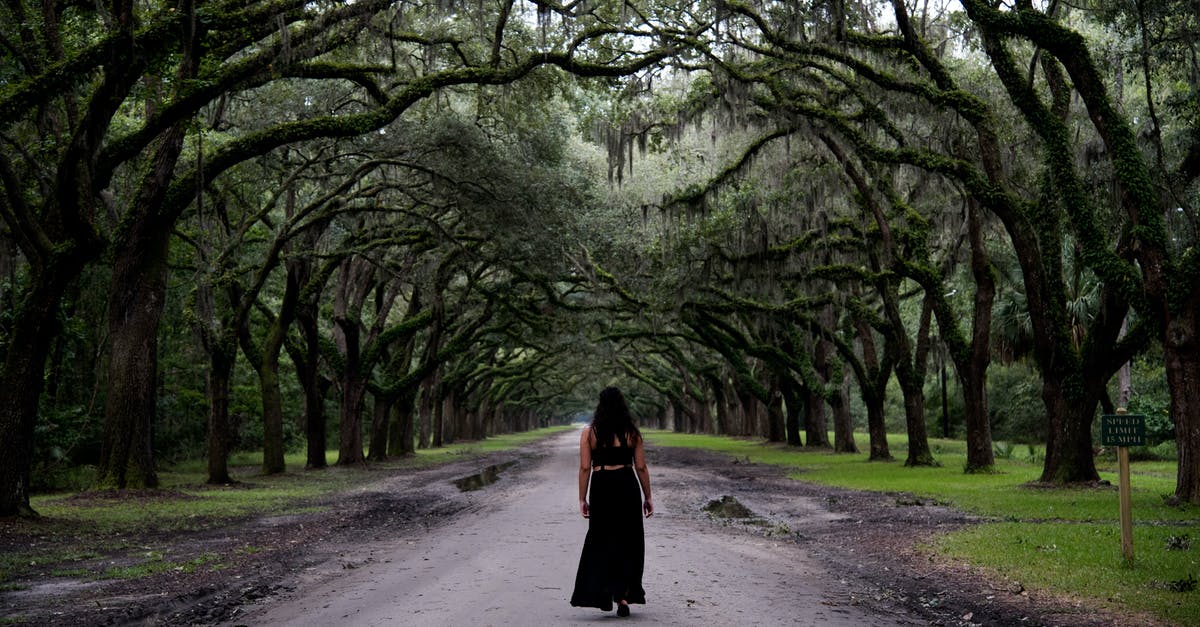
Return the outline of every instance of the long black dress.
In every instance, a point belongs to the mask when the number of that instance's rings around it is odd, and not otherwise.
[[[641,582],[644,563],[644,545],[641,492],[636,474],[632,467],[633,449],[627,446],[598,448],[592,450],[593,469],[590,482],[590,506],[589,527],[581,554],[571,605],[578,607],[593,607],[608,611],[613,609],[614,602],[624,600],[631,604],[645,604],[645,593]],[[603,470],[598,467],[622,465],[621,469]]]

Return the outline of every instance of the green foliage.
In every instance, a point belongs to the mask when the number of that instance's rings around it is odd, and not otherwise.
[[[171,391],[175,392],[160,395],[158,399],[158,417],[155,434],[156,453],[165,464],[170,465],[205,448],[207,435],[207,423],[209,403],[202,389],[192,389],[179,387]]]
[[[96,458],[100,436],[100,421],[87,414],[84,407],[70,406],[58,408],[46,408],[41,412],[36,431],[35,463],[31,487],[37,491],[47,491],[79,489],[87,485],[90,480],[91,469],[87,464]]]
[[[906,426],[906,419],[902,391],[894,375],[889,380],[884,395],[884,414],[887,431],[891,433],[905,432]],[[866,411],[865,406],[861,415],[865,415]]]
[[[1154,447],[1175,438],[1175,427],[1170,415],[1170,396],[1165,374],[1161,366],[1161,355],[1155,360],[1149,355],[1133,361],[1131,368],[1131,383],[1133,394],[1130,399],[1128,410],[1130,414],[1139,414],[1145,416],[1147,445]]]
[[[98,172],[108,211],[95,213],[100,230],[127,226],[156,130],[140,136],[151,109],[190,126],[166,212],[176,232],[160,343],[161,375],[153,446],[167,464],[201,455],[206,445],[205,357],[195,337],[200,326],[232,339],[236,296],[266,274],[248,321],[247,344],[261,343],[269,317],[278,309],[284,273],[263,263],[274,237],[287,233],[290,212],[315,202],[323,235],[310,250],[284,250],[283,257],[324,263],[349,253],[380,268],[373,293],[361,300],[378,306],[392,286],[414,295],[448,251],[468,251],[436,296],[458,322],[491,305],[503,310],[491,328],[464,337],[442,364],[462,388],[498,402],[575,403],[580,378],[637,380],[639,409],[657,410],[704,377],[764,394],[772,367],[810,383],[818,377],[811,361],[751,349],[789,338],[791,353],[810,349],[813,301],[836,304],[830,327],[843,328],[847,312],[913,336],[923,293],[947,293],[949,316],[969,320],[972,279],[964,266],[962,204],[984,204],[986,245],[1002,277],[993,328],[996,352],[1009,362],[989,369],[990,420],[999,458],[1039,462],[1046,431],[1040,377],[1023,359],[1034,352],[1032,314],[1050,316],[1051,337],[1077,341],[1055,360],[1074,364],[1088,323],[1096,319],[1101,274],[1128,299],[1144,286],[1128,284],[1118,236],[1161,245],[1145,223],[1130,229],[1111,190],[1147,195],[1149,176],[1129,132],[1105,145],[1078,103],[1058,120],[1044,116],[1049,83],[1030,76],[1028,93],[1016,89],[1009,70],[983,57],[979,33],[1005,23],[1003,57],[1014,69],[1027,65],[1036,38],[1052,33],[1060,46],[1090,40],[1110,51],[1113,71],[1145,72],[1091,111],[1117,127],[1146,117],[1157,100],[1164,126],[1144,131],[1138,141],[1167,146],[1156,167],[1183,226],[1193,220],[1195,191],[1167,189],[1200,118],[1186,47],[1194,10],[1178,0],[1156,0],[1136,7],[1102,1],[1095,12],[1047,22],[1033,9],[1008,15],[914,15],[931,38],[950,37],[938,51],[876,30],[873,8],[848,10],[836,26],[809,5],[723,7],[721,18],[761,46],[750,63],[732,54],[721,71],[701,67],[715,48],[738,44],[697,38],[675,58],[690,70],[589,68],[582,59],[603,63],[644,53],[633,28],[595,39],[580,34],[601,16],[621,23],[638,18],[617,4],[599,3],[557,29],[510,18],[491,62],[493,5],[466,12],[448,4],[423,12],[398,5],[377,16],[354,16],[356,5],[310,5],[269,25],[253,23],[256,9],[201,10],[220,47],[202,49],[199,77],[178,79],[173,39],[140,39],[150,64],[109,121],[107,142],[86,149],[114,159],[115,172]],[[104,384],[88,368],[103,338],[102,270],[89,270],[68,302],[48,379],[59,383],[39,415],[34,488],[44,490],[81,485],[97,451]],[[45,194],[64,137],[84,137],[56,118],[63,92],[88,97],[99,68],[54,78],[6,130],[5,159],[32,206],[56,206]],[[1150,445],[1138,458],[1163,456],[1173,431],[1159,354],[1136,373],[1131,410],[1147,415]],[[244,358],[237,361],[230,411],[235,449],[258,450],[265,445],[258,382]],[[1012,225],[1025,219],[1042,232],[1026,244],[1041,247],[1052,312],[1031,311],[1016,253]],[[91,13],[64,5],[59,36],[70,60],[110,33]],[[302,37],[326,24],[363,35],[262,58],[263,37]],[[294,366],[281,363],[285,449],[302,446]],[[0,62],[4,101],[40,79],[13,58]],[[5,278],[0,330],[12,328],[13,283],[23,284],[33,266],[4,252],[18,261]],[[689,31],[690,10],[651,3],[644,10],[667,30]],[[904,430],[903,398],[893,380],[883,396],[888,429]],[[707,333],[678,320],[681,310],[705,310],[729,332]],[[195,171],[206,163],[217,176],[204,187],[208,205],[178,215],[194,198]],[[978,164],[983,126],[1005,148],[997,163]],[[880,314],[879,290],[903,291],[898,321]],[[143,27],[164,32],[178,17],[137,8]],[[377,37],[372,20],[387,18],[413,32],[397,39]],[[322,339],[331,346],[332,295],[320,293]],[[526,360],[539,366],[497,382],[490,372]],[[1037,195],[1058,182],[1074,215]],[[348,362],[332,349],[321,367],[334,380]],[[925,390],[932,427],[941,390],[929,378]],[[557,69],[526,70],[552,60],[571,72],[596,76],[573,82]],[[961,394],[949,394],[949,421],[960,431]],[[549,51],[579,35],[570,63]],[[1188,226],[1171,243],[1175,252],[1195,243]],[[201,315],[198,282],[209,288],[212,312]],[[804,45],[782,46],[776,38],[804,32]],[[354,169],[377,158],[390,164],[360,175]],[[1073,49],[1072,61],[1089,65],[1088,49]],[[410,363],[433,333],[416,336]],[[396,347],[370,346],[363,354],[375,357]],[[319,200],[349,176],[336,198]],[[1141,208],[1143,223],[1164,213]],[[889,232],[898,251],[881,250]],[[351,322],[369,327],[370,313]]]
[[[1175,440],[1167,440],[1153,446],[1131,447],[1128,449],[1129,459],[1136,461],[1178,461],[1178,452]],[[1115,455],[1115,451],[1110,451],[1110,455]]]
[[[1045,441],[1045,406],[1041,397],[1041,380],[1036,371],[1024,362],[1017,362],[1010,365],[994,364],[988,369],[987,390],[1003,390],[1003,394],[989,393],[988,406],[993,440],[1032,443]]]
[[[1016,442],[1004,441],[996,441],[993,445],[993,452],[996,458],[1008,460],[1022,460],[1034,464],[1041,464],[1044,460],[1044,450],[1032,444],[1028,444],[1022,445]]]

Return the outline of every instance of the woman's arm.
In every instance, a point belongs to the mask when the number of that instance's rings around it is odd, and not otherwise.
[[[643,439],[639,437],[635,446],[634,455],[634,466],[644,497],[643,509],[645,517],[650,517],[654,511],[651,495],[650,477],[648,467],[645,458],[644,443]]]
[[[581,436],[580,447],[580,462],[578,483],[579,485],[579,494],[580,512],[584,518],[589,518],[590,514],[589,507],[587,500],[587,493],[591,472],[591,448],[592,430],[589,426],[583,432]]]

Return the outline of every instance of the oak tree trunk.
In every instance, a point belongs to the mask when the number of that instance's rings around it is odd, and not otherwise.
[[[394,399],[376,394],[374,398],[372,423],[371,424],[367,458],[370,462],[383,461],[387,459],[389,420]]]
[[[157,401],[158,330],[165,304],[167,259],[171,225],[146,217],[134,224],[125,244],[114,262],[108,311],[109,343],[108,388],[102,449],[96,480],[99,486],[121,488],[153,488],[158,484],[153,455],[153,430]]]
[[[730,429],[729,424],[729,420],[728,403],[725,392],[725,386],[722,378],[714,376],[708,379],[710,389],[715,407],[715,421],[713,427],[712,433],[717,434],[728,433]]]
[[[806,444],[809,447],[828,448],[830,445],[828,437],[828,430],[826,416],[826,401],[817,391],[806,387],[802,392],[804,400]]]
[[[56,117],[57,105],[41,108],[39,124],[47,144],[42,148],[50,148],[63,138],[71,138],[55,164],[44,164],[53,174],[26,187],[26,192],[40,186],[49,192],[37,208],[29,206],[19,179],[7,159],[0,159],[0,187],[4,188],[5,224],[11,232],[19,228],[9,217],[23,210],[31,219],[36,212],[38,238],[17,242],[29,265],[23,289],[9,299],[16,301],[8,316],[0,382],[0,492],[0,516],[37,516],[29,503],[30,478],[40,397],[44,389],[45,366],[51,343],[59,332],[59,313],[65,291],[101,251],[93,225],[97,192],[109,182],[93,180],[100,146],[107,136],[111,122],[140,76],[140,64],[124,62],[136,57],[134,4],[111,4],[111,47],[101,72],[93,76],[86,110],[73,110],[72,121]],[[44,2],[45,17],[56,20],[59,6]],[[67,96],[68,108],[73,108],[74,97]],[[18,281],[13,281],[5,289],[17,289]]]
[[[893,343],[899,355],[896,368],[896,378],[901,388],[905,412],[908,449],[905,466],[931,466],[935,463],[928,441],[924,387],[929,345],[929,333],[931,321],[932,309],[930,298],[924,298],[915,347],[909,352],[907,337],[898,337]],[[893,323],[900,322],[898,308],[894,308]],[[902,325],[898,333],[904,333]]]
[[[818,390],[806,388],[803,392],[804,397],[806,421],[806,445],[812,447],[830,447],[826,417],[826,405],[833,406],[827,399],[827,395]],[[833,381],[838,370],[833,366],[836,351],[831,341],[822,334],[813,338],[813,368],[822,380],[827,391],[838,382]],[[819,315],[820,323],[824,328],[833,329],[836,325],[836,316],[832,304],[825,304]],[[835,440],[837,427],[835,423]]]
[[[414,415],[414,396],[409,393],[401,393],[392,407],[392,421],[389,431],[389,444],[388,451],[390,456],[398,457],[415,454],[414,438],[415,434]]]
[[[294,321],[301,287],[296,274],[289,271],[278,315],[271,321],[262,350],[261,362],[258,369],[263,415],[263,474],[268,475],[282,473],[286,470],[283,427],[284,423],[283,405],[279,379],[279,359],[288,331]]]
[[[164,131],[117,236],[108,309],[109,355],[104,435],[96,479],[97,485],[117,487],[158,487],[153,446],[153,428],[157,405],[158,359],[158,333],[167,293],[168,250],[179,210],[165,210],[163,206],[181,154],[188,122],[178,122]],[[190,28],[183,38],[183,52],[176,78],[182,80],[193,78],[198,68],[198,28]]]
[[[319,371],[320,349],[320,338],[317,322],[316,303],[305,303],[297,309],[297,323],[303,343],[293,360],[300,386],[303,392],[303,407],[304,427],[306,438],[306,468],[318,469],[327,467],[326,450],[327,446],[324,383]]]
[[[339,406],[339,452],[337,465],[350,465],[364,462],[361,423],[363,404],[366,389],[366,382],[360,371],[360,330],[358,317],[341,315],[335,317],[336,328],[339,332],[339,342],[344,361],[340,379],[342,393]],[[339,290],[339,303],[343,309],[342,299],[347,298]],[[344,273],[343,286],[349,281],[349,273]]]
[[[29,502],[29,492],[39,400],[43,387],[45,365],[51,341],[59,331],[57,312],[65,289],[72,277],[77,276],[83,264],[82,258],[61,268],[35,273],[21,307],[17,309],[12,320],[0,378],[0,440],[3,444],[3,453],[0,457],[0,517],[36,515]]]
[[[831,398],[830,403],[833,415],[834,431],[834,451],[838,453],[858,453],[853,431],[853,417],[850,411],[849,390],[850,372],[843,373],[841,384]]]
[[[457,405],[455,389],[448,389],[444,395],[442,403],[443,445],[451,444],[464,435],[465,412]]]
[[[421,449],[426,449],[430,447],[432,425],[433,403],[432,398],[434,394],[433,387],[433,375],[431,374],[422,381],[420,393],[420,398],[418,416],[419,421],[418,438],[418,447]]]
[[[994,453],[986,390],[986,366],[967,369],[967,374],[959,373],[963,389],[967,454],[965,471],[969,473],[990,471],[994,466]]]
[[[781,442],[785,441],[783,404],[783,398],[781,393],[776,389],[771,391],[770,400],[766,407],[767,415],[767,440],[770,442]]]
[[[869,460],[892,460],[887,439],[884,405],[888,369],[881,367],[872,330],[865,320],[857,320],[856,326],[864,364],[863,373],[858,380],[860,397],[866,407],[870,453]],[[885,349],[884,363],[886,367],[887,354]]]
[[[803,407],[800,398],[800,387],[792,378],[788,377],[781,380],[781,392],[783,395],[786,414],[785,428],[787,445],[792,446],[802,446],[801,435]]]
[[[683,433],[695,433],[694,428],[694,424],[688,419],[687,414],[683,407],[681,402],[676,398],[671,398],[670,403],[676,432]]]
[[[434,374],[434,378],[432,387],[433,393],[431,400],[431,409],[432,413],[431,420],[431,446],[434,448],[440,448],[444,446],[444,415],[445,405],[443,396],[442,381],[442,368],[439,366]]]
[[[981,209],[973,199],[968,202],[968,232],[972,256],[971,265],[975,286],[974,309],[970,349],[958,351],[952,354],[963,389],[967,453],[966,472],[982,472],[991,470],[995,464],[986,386],[987,372],[990,362],[992,312],[996,291],[994,272],[984,242]]]
[[[343,381],[343,393],[340,405],[339,454],[337,465],[349,465],[363,462],[362,416],[366,391],[366,382],[357,377],[352,377]]]
[[[482,439],[494,434],[490,427],[491,404],[488,397],[484,396],[480,401],[478,406],[473,414],[472,427],[473,434],[470,439]]]
[[[1174,497],[1177,501],[1200,504],[1200,343],[1197,316],[1174,319],[1168,327],[1164,351],[1167,378],[1171,397],[1171,415],[1174,423],[1178,453],[1177,485]]]
[[[231,377],[237,350],[226,350],[219,345],[211,350],[209,357],[209,371],[207,375],[207,394],[210,405],[208,423],[208,473],[207,484],[229,484],[234,482],[229,473],[228,458],[233,438],[229,416]]]
[[[887,437],[884,407],[884,400],[882,395],[863,393],[862,398],[867,410],[869,441],[870,450],[869,461],[889,461],[893,459],[890,453]]]
[[[908,439],[908,452],[905,463],[906,466],[930,466],[935,464],[928,442],[927,428],[925,416],[925,405],[923,395],[923,390],[906,390],[903,395],[905,408],[906,424]]]
[[[737,435],[746,436],[759,435],[758,401],[751,392],[743,388],[739,388],[736,395],[740,406],[740,412],[742,417],[740,429]]]
[[[1048,412],[1047,421],[1048,434],[1045,459],[1041,481],[1058,484],[1099,481],[1099,476],[1095,467],[1092,445],[1091,426],[1098,401],[1094,398],[1089,402],[1082,399],[1068,400],[1064,392],[1065,384],[1061,381],[1043,373],[1043,401]]]
[[[667,399],[666,407],[662,407],[662,415],[667,424],[671,424],[671,430],[680,434],[685,434],[686,430],[686,426],[681,419],[677,416],[676,405],[673,400]]]
[[[487,411],[481,417],[483,421],[483,426],[485,435],[490,436],[496,435],[502,433],[503,425],[497,418],[499,412],[496,406],[489,402],[487,404]]]

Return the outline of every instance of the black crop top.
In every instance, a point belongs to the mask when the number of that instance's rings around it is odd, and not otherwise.
[[[633,464],[634,448],[626,446],[608,447],[598,448],[592,449],[592,466],[627,466]]]

